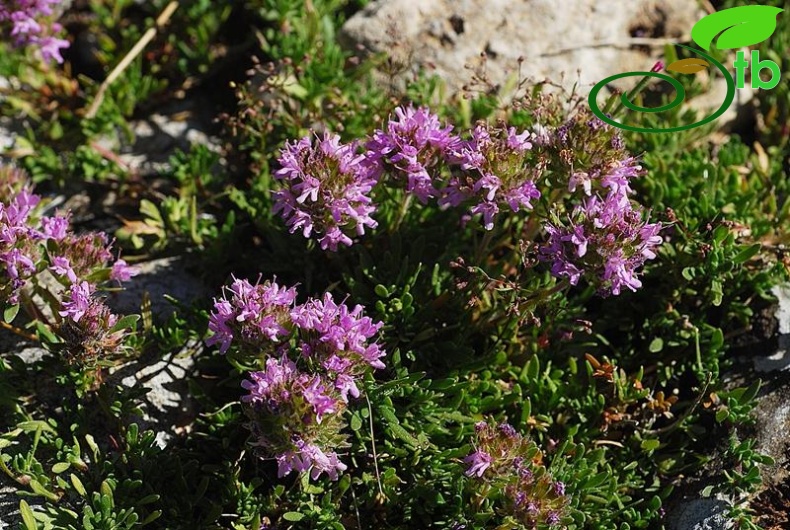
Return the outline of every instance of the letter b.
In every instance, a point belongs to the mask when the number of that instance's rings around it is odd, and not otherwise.
[[[751,53],[751,61],[752,67],[751,78],[752,80],[751,85],[753,89],[773,89],[779,84],[781,77],[781,73],[778,65],[774,62],[770,60],[760,60],[758,50],[753,50]],[[767,81],[763,81],[760,77],[760,71],[765,68],[769,69],[771,72],[771,78]]]

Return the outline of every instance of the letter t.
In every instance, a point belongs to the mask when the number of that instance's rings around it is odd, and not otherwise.
[[[749,62],[746,58],[744,51],[737,51],[737,58],[733,65],[736,71],[736,88],[741,89],[745,87],[745,78],[746,70],[749,66]]]

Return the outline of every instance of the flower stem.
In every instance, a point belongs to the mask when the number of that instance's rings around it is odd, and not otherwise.
[[[27,340],[37,342],[40,340],[35,335],[31,334],[20,328],[12,325],[4,321],[0,321],[0,327],[9,331]]]
[[[404,197],[401,202],[398,215],[395,222],[391,228],[391,232],[397,231],[405,218],[412,201],[412,194],[404,192]]]
[[[475,254],[475,263],[479,265],[482,264],[482,261],[486,254],[485,250],[486,251],[490,245],[494,235],[494,230],[487,230],[484,235],[477,247]]]

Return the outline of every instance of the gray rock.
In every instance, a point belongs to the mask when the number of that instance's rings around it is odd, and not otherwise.
[[[769,456],[774,459],[774,464],[763,471],[763,481],[768,484],[775,484],[782,481],[787,475],[786,465],[788,461],[788,449],[790,449],[790,440],[787,436],[788,429],[790,429],[790,388],[787,384],[788,377],[783,376],[767,383],[767,390],[763,395],[759,396],[752,414],[755,419],[756,437],[757,442],[755,448],[759,452]]]
[[[112,293],[108,296],[107,303],[115,311],[122,314],[139,313],[144,294],[147,292],[151,301],[152,314],[156,318],[165,319],[175,312],[175,308],[164,296],[168,295],[183,303],[188,304],[207,295],[206,289],[199,279],[187,273],[184,269],[184,263],[182,258],[170,257],[134,264],[140,273],[124,284],[124,290]]]
[[[778,321],[778,345],[777,350],[770,355],[766,356],[754,356],[753,361],[756,372],[764,372],[785,371],[790,369],[790,284],[784,284],[773,288],[772,293],[777,298],[778,304],[775,317]]]
[[[632,71],[647,71],[662,57],[665,41],[688,42],[693,25],[706,14],[696,3],[685,0],[563,0],[436,0],[428,2],[417,0],[376,0],[351,18],[342,28],[340,36],[346,47],[386,53],[390,60],[387,68],[396,72],[382,72],[382,81],[389,82],[391,90],[401,91],[405,81],[421,70],[437,75],[445,82],[450,93],[459,93],[472,79],[472,73],[482,73],[494,86],[504,86],[515,77],[536,82],[548,79],[570,90],[578,83],[577,92],[585,94],[597,83],[611,75]],[[714,83],[709,99],[700,101],[698,108],[718,107],[723,99],[722,86]],[[736,115],[735,109],[750,99],[750,95],[743,91],[727,116],[719,121],[722,125]],[[635,78],[625,78],[612,83],[620,90],[629,89],[635,85]]]
[[[96,143],[99,147],[118,154],[118,159],[128,170],[142,174],[158,174],[168,170],[170,157],[178,150],[188,151],[192,145],[199,144],[204,145],[215,152],[221,152],[220,140],[210,135],[214,116],[211,112],[213,106],[198,98],[174,102],[143,119],[130,121],[130,127],[134,137],[131,142],[123,138],[107,137],[99,139]]]
[[[351,18],[342,28],[341,35],[347,42],[376,51],[392,51],[396,60],[402,59],[412,71],[427,67],[446,81],[450,90],[456,92],[470,80],[465,66],[478,64],[481,53],[486,54],[486,74],[493,82],[502,84],[510,76],[518,73],[518,58],[524,58],[520,73],[527,78],[560,80],[560,73],[566,73],[565,86],[569,89],[576,81],[577,70],[581,85],[592,85],[611,75],[627,71],[649,69],[663,54],[663,45],[653,46],[649,54],[635,47],[633,37],[646,36],[675,39],[689,35],[694,23],[705,14],[694,3],[683,0],[635,0],[627,2],[599,0],[566,0],[560,4],[553,0],[438,0],[430,2],[415,0],[377,0]]]
[[[189,393],[188,378],[195,366],[193,357],[187,353],[185,356],[172,355],[151,365],[146,365],[138,359],[111,371],[110,379],[114,382],[119,381],[123,385],[130,388],[142,386],[148,389],[144,400],[143,415],[135,420],[142,429],[151,429],[157,432],[156,441],[163,449],[173,437],[187,430],[196,413],[195,404]],[[202,348],[202,344],[186,344],[185,350]]]
[[[731,505],[726,501],[714,499],[690,499],[682,502],[667,516],[667,530],[732,530],[736,524],[726,516]]]
[[[766,356],[753,356],[753,363],[756,371],[764,373],[768,372],[785,371],[790,368],[790,335],[780,335],[778,338],[778,346],[776,351],[770,355]]]
[[[790,284],[782,284],[784,285],[777,286],[772,290],[772,294],[778,298],[778,308],[775,316],[779,323],[779,333],[787,335],[790,334]]]

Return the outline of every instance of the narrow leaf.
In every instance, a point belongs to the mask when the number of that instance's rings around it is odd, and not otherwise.
[[[29,505],[25,500],[21,500],[19,508],[26,530],[37,530],[38,526],[36,521],[34,517],[34,513]]]

